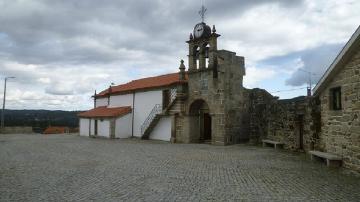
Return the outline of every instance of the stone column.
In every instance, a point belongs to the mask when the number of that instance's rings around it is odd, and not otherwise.
[[[175,143],[176,141],[176,126],[177,128],[176,123],[178,114],[173,115],[175,116],[171,116],[171,137],[170,141],[171,143]]]
[[[206,67],[205,61],[206,63],[205,56],[205,48],[207,47],[201,47],[199,57],[199,69],[205,69]]]

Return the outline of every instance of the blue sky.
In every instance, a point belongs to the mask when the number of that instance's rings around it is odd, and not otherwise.
[[[123,0],[105,0],[100,3],[96,0],[79,1],[41,0],[24,1],[16,0],[12,1],[0,0],[0,78],[13,75],[17,78],[8,83],[7,109],[45,109],[84,110],[92,107],[91,96],[95,90],[100,91],[108,87],[111,83],[120,84],[134,79],[168,73],[177,72],[181,59],[187,60],[187,46],[186,41],[193,28],[200,20],[198,13],[202,1],[184,0],[180,1],[144,0],[127,1]],[[359,25],[360,19],[360,0],[228,0],[224,1],[208,0],[204,2],[208,10],[205,21],[208,25],[216,25],[217,32],[222,35],[218,41],[218,48],[232,51],[245,57],[246,71],[244,86],[248,88],[263,88],[281,98],[289,98],[306,94],[305,89],[291,91],[275,92],[285,90],[303,88],[307,86],[308,76],[304,71],[314,72],[313,81],[317,81]]]
[[[313,88],[322,75],[324,71],[328,68],[341,49],[344,45],[344,43],[338,43],[336,44],[328,44],[317,47],[295,52],[293,52],[283,56],[278,56],[272,57],[262,60],[257,63],[257,67],[265,69],[270,66],[278,69],[278,74],[276,79],[264,79],[258,83],[259,88],[263,88],[266,89],[274,95],[284,98],[289,98],[301,95],[306,95],[306,89],[311,83]]]

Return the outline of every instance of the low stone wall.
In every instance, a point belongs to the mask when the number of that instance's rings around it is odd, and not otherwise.
[[[313,129],[313,116],[312,101],[310,98],[302,97],[286,100],[278,100],[272,108],[271,113],[268,117],[269,119],[267,138],[276,140],[285,143],[285,148],[294,151],[308,151],[314,149],[314,144],[316,137],[316,133]]]
[[[6,127],[2,130],[0,130],[0,133],[5,134],[26,134],[33,133],[33,131],[32,127],[24,127],[20,126],[18,127]]]
[[[319,123],[319,112],[317,112],[316,104],[312,98],[305,97],[301,97],[285,100],[280,100],[262,89],[252,89],[249,94],[250,106],[249,110],[250,116],[250,126],[251,130],[250,141],[255,144],[260,143],[262,139],[268,139],[285,143],[284,148],[294,151],[302,150],[307,151],[314,149],[318,136],[319,130],[317,126]]]

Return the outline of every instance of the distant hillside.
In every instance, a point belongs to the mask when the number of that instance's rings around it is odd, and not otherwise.
[[[5,110],[5,126],[32,126],[36,132],[42,132],[46,128],[51,125],[52,126],[65,126],[74,128],[78,127],[79,121],[77,115],[80,111],[61,111],[39,110]],[[1,109],[0,112],[1,115]]]

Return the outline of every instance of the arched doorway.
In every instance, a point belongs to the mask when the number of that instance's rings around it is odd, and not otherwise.
[[[191,118],[190,121],[190,134],[192,138],[194,141],[210,143],[212,138],[212,132],[211,130],[212,126],[210,112],[209,106],[207,104],[204,100],[195,100],[190,106],[189,114]]]

